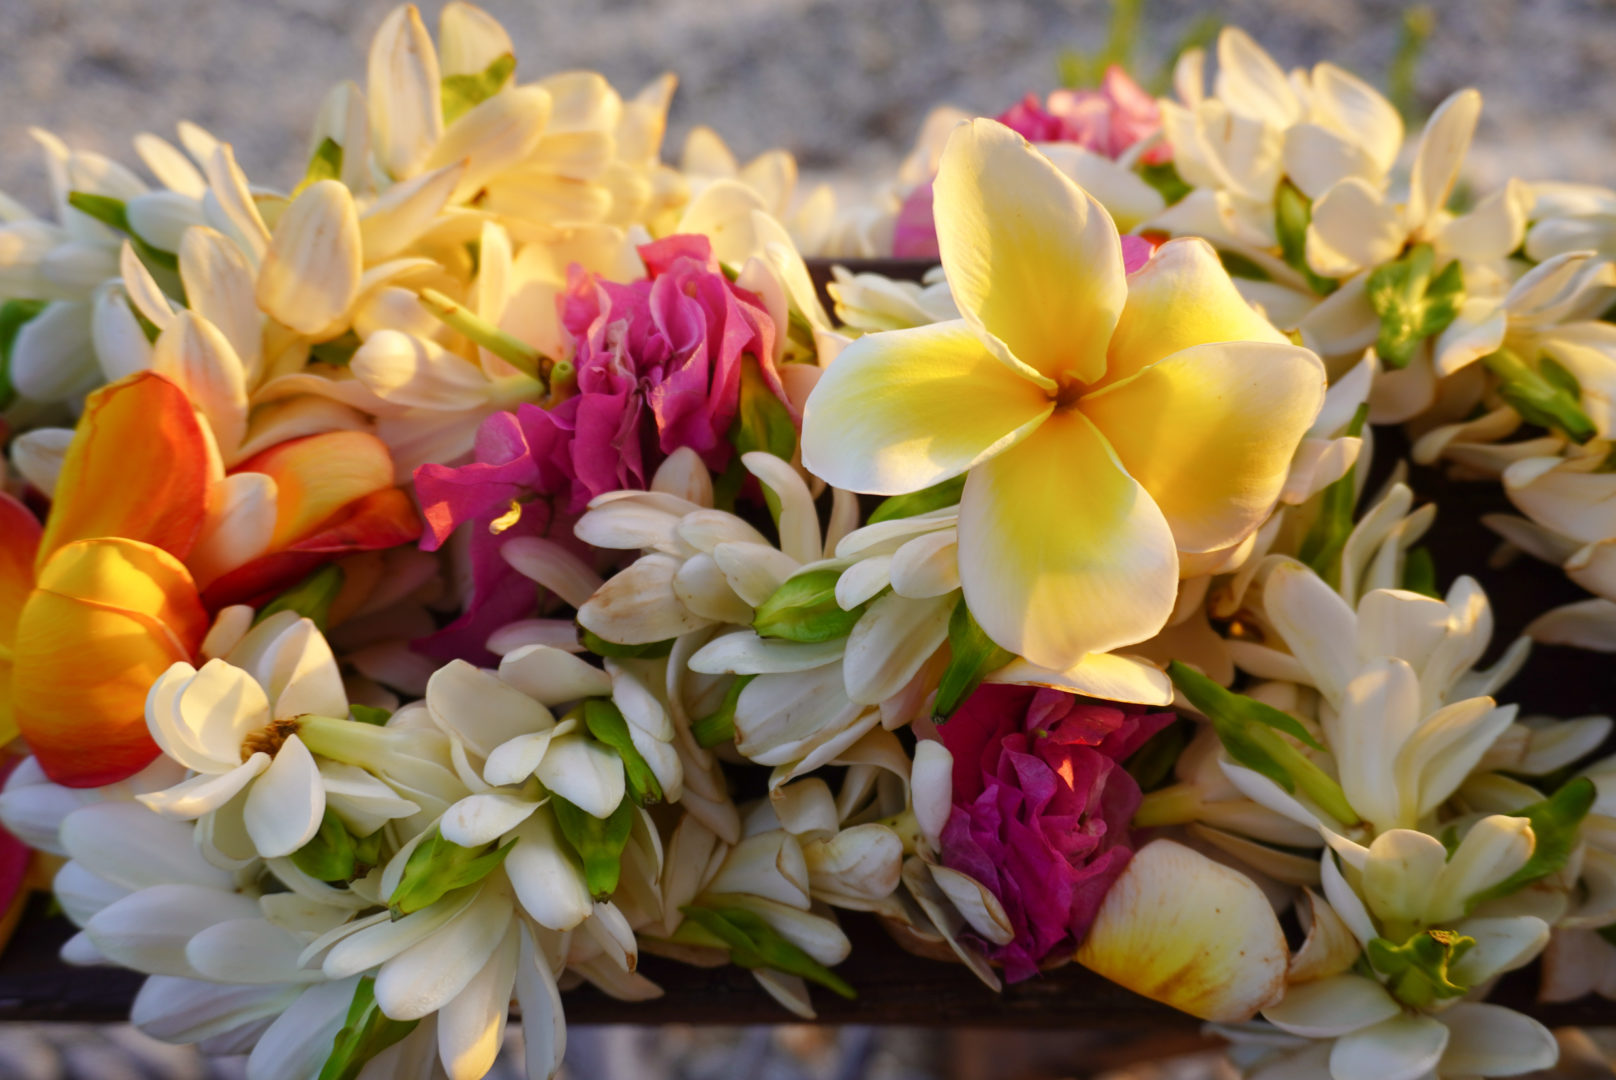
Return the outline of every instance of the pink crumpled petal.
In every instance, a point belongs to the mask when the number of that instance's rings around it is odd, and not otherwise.
[[[953,809],[940,838],[942,864],[976,878],[1000,900],[1016,934],[1010,944],[993,948],[981,942],[1012,982],[1033,976],[1042,960],[1061,948],[1076,948],[1091,924],[1107,891],[1133,852],[1128,826],[1142,795],[1121,763],[1175,717],[1170,713],[1148,713],[1138,707],[1095,703],[1059,691],[1023,686],[992,685],[979,688],[939,730],[953,757]]]

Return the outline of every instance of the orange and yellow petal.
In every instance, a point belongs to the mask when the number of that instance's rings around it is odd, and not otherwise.
[[[1279,496],[1297,446],[1321,408],[1326,387],[1325,369],[1313,352],[1287,344],[1239,341],[1195,346],[1169,356],[1128,379],[1083,397],[1079,406],[1111,444],[1125,468],[1146,489],[1167,518],[1180,551],[1203,553],[1232,545],[1261,524]]]
[[[209,441],[187,395],[172,382],[151,372],[141,372],[98,390],[87,399],[85,411],[66,454],[56,491],[59,495],[48,517],[35,560],[39,568],[63,545],[95,537],[123,537],[152,545],[183,559],[189,552],[202,525],[215,459]]]
[[[0,491],[0,649],[8,648],[15,635],[16,623],[27,597],[33,586],[35,557],[42,530],[39,522],[23,504]]]
[[[154,546],[117,538],[78,541],[61,549],[48,561],[19,621],[10,695],[16,724],[50,779],[68,786],[99,786],[121,780],[145,767],[158,753],[145,725],[144,706],[148,688],[173,662],[192,659],[209,622],[182,563]]]
[[[290,440],[252,457],[232,471],[265,473],[275,481],[277,492],[277,515],[269,546],[271,552],[285,549],[307,537],[353,501],[393,486],[394,467],[386,446],[374,436],[364,432],[338,431]]]
[[[314,533],[281,551],[267,554],[218,578],[205,589],[204,600],[212,611],[236,603],[260,604],[334,559],[359,552],[378,551],[417,541],[423,528],[412,499],[401,489],[389,487],[358,499],[320,526]]]
[[[979,119],[958,126],[943,151],[935,184],[934,211],[941,259],[954,297],[965,319],[981,330],[1005,362],[1043,377],[1046,388],[1069,381],[1095,383],[1105,371],[1105,350],[1128,293],[1117,227],[1103,208],[1022,137],[995,120]]]
[[[1178,562],[1171,529],[1147,492],[1123,468],[1099,431],[1079,410],[1057,411],[1026,439],[970,471],[959,508],[959,562],[966,601],[981,627],[995,642],[1041,667],[1065,672],[1087,656],[1144,640],[1158,632],[1172,611],[1177,592]]]
[[[1104,383],[1109,384],[1128,377],[1166,357],[1191,346],[1215,342],[1248,341],[1287,343],[1286,339],[1238,293],[1212,246],[1198,238],[1173,239],[1160,247],[1146,265],[1129,278],[1127,299],[1109,345]]]

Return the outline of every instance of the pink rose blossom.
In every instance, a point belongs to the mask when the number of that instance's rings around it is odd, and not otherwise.
[[[1157,101],[1117,66],[1108,67],[1099,90],[1055,90],[1044,104],[1033,93],[995,118],[1033,143],[1070,143],[1115,160],[1137,143],[1156,135],[1162,127]],[[933,186],[928,182],[912,190],[901,206],[894,227],[893,256],[900,258],[937,258],[938,248],[932,213]],[[1143,160],[1154,165],[1171,159],[1171,148],[1161,140],[1142,154]]]
[[[1033,976],[1040,961],[1058,949],[1074,949],[1087,932],[1106,893],[1134,851],[1128,825],[1142,798],[1138,785],[1120,763],[1175,718],[1171,712],[1148,712],[1139,706],[1093,703],[1066,692],[1025,686],[991,685],[980,687],[939,731],[953,758],[953,810],[941,836],[942,864],[979,880],[1001,901],[1016,935],[1009,944],[988,950],[1012,982]]]
[[[673,236],[639,248],[648,276],[623,285],[574,268],[558,306],[576,374],[576,392],[549,409],[530,404],[488,417],[479,429],[473,463],[460,466],[424,465],[414,475],[426,525],[422,548],[436,551],[459,526],[472,522],[473,595],[464,616],[422,645],[433,654],[486,659],[483,643],[494,628],[531,613],[535,596],[531,584],[504,565],[497,548],[515,535],[546,535],[569,540],[570,524],[595,496],[618,489],[642,489],[667,453],[688,445],[716,472],[727,464],[732,452],[727,436],[739,406],[743,357],[754,357],[766,384],[786,403],[772,360],[776,328],[758,297],[728,281],[704,236]],[[495,537],[487,525],[509,511],[513,499],[525,505],[516,529]]]

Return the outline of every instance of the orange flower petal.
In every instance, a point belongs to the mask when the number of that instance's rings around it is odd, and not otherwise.
[[[260,604],[299,581],[324,564],[342,556],[360,552],[381,550],[417,541],[423,529],[413,501],[402,489],[388,487],[359,499],[325,522],[316,532],[284,550],[260,557],[210,583],[202,598],[211,611],[236,603]]]
[[[187,395],[173,383],[152,372],[140,372],[91,394],[65,459],[56,491],[62,493],[52,508],[36,555],[36,567],[42,567],[56,550],[74,541],[98,537],[124,537],[156,546],[182,559],[189,553],[203,521],[214,455]]]
[[[121,780],[145,767],[158,752],[147,731],[143,708],[149,687],[173,662],[192,659],[207,629],[208,619],[185,567],[161,548],[121,538],[100,538],[69,543],[48,560],[18,622],[11,695],[15,721],[49,778],[68,786],[99,786]]]
[[[33,586],[35,556],[42,529],[40,523],[24,505],[6,494],[0,492],[0,647],[8,647],[15,635],[16,623],[27,597]]]
[[[285,549],[308,537],[334,515],[357,499],[393,486],[394,468],[386,445],[370,434],[352,431],[339,431],[290,440],[252,457],[232,472],[261,472],[275,479],[278,491],[277,518],[270,544],[271,552]]]

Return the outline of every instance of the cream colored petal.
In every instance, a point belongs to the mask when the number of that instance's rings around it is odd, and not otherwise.
[[[1381,984],[1373,979],[1354,974],[1342,974],[1331,978],[1288,987],[1281,1002],[1263,1009],[1263,1017],[1283,1031],[1308,1038],[1324,1039],[1337,1037],[1399,1015],[1401,1008]]]
[[[281,323],[304,334],[318,334],[342,318],[356,299],[363,267],[359,219],[349,190],[335,180],[322,180],[304,190],[281,214],[267,249],[255,288],[258,306]]]
[[[1316,273],[1330,278],[1344,278],[1361,269],[1371,269],[1397,256],[1406,238],[1406,231],[1395,206],[1383,200],[1382,194],[1362,178],[1350,177],[1337,184],[1314,204],[1306,241],[1308,266]]]
[[[481,1080],[493,1067],[503,1046],[520,949],[518,927],[512,921],[507,927],[504,940],[494,949],[477,975],[438,1012],[437,1019],[438,1055],[449,1080]],[[445,16],[451,8],[470,6],[462,4],[452,4],[445,8]]]
[[[1283,993],[1287,951],[1282,931],[1262,891],[1245,876],[1172,841],[1156,840],[1140,849],[1107,894],[1091,930],[1075,956],[1079,963],[1131,990],[1201,1018],[1221,1022],[1244,1020],[1279,1000]]]
[[[1410,194],[1405,213],[1409,229],[1416,230],[1426,225],[1444,208],[1456,182],[1480,115],[1483,97],[1474,89],[1464,89],[1456,92],[1443,101],[1429,119],[1419,142],[1410,179]]]
[[[1431,1074],[1441,1058],[1449,1039],[1449,1030],[1435,1019],[1418,1015],[1394,1017],[1339,1038],[1330,1054],[1330,1074],[1333,1080],[1421,1080]]]
[[[421,167],[428,170],[442,169],[460,162],[463,166],[451,201],[463,202],[475,196],[490,179],[522,160],[537,142],[551,114],[551,96],[540,87],[530,85],[506,90],[476,105],[461,116],[445,131]]]
[[[964,322],[952,322],[864,336],[843,351],[815,386],[805,409],[802,442],[805,468],[840,489],[888,495],[916,491],[958,474],[1019,442],[1049,414],[1053,404],[1039,387],[998,362]]]
[[[1502,1006],[1476,1002],[1459,1002],[1438,1017],[1449,1030],[1451,1038],[1439,1064],[1443,1076],[1513,1076],[1554,1067],[1559,1055],[1559,1047],[1552,1032],[1532,1018]]]
[[[428,683],[425,697],[427,708],[434,722],[447,733],[461,739],[476,753],[485,757],[500,745],[520,736],[543,732],[554,726],[554,720],[547,708],[536,700],[487,671],[460,660],[454,660],[435,672]]]
[[[369,55],[367,93],[374,150],[381,168],[398,180],[413,175],[443,133],[439,64],[432,41],[414,5],[403,5],[393,10],[383,21],[373,39]]]
[[[319,829],[326,803],[323,783],[313,757],[296,734],[288,737],[276,753],[270,765],[248,791],[244,810],[247,831],[260,855],[267,858],[289,855],[307,843]]]
[[[1332,130],[1352,139],[1367,152],[1382,174],[1390,170],[1404,142],[1404,126],[1396,108],[1382,95],[1362,80],[1331,63],[1325,62],[1315,66],[1312,72],[1310,109],[1315,119]]]
[[[1285,133],[1284,158],[1286,174],[1309,199],[1318,199],[1339,182],[1350,177],[1357,177],[1372,183],[1380,178],[1383,169],[1366,148],[1349,135],[1312,123],[1294,126]]]
[[[1528,219],[1533,205],[1533,197],[1529,184],[1512,176],[1504,187],[1486,197],[1469,212],[1452,220],[1442,230],[1438,239],[1442,249],[1453,257],[1481,262],[1505,259],[1520,248],[1525,236]]]
[[[1277,500],[1288,475],[1293,453],[1323,404],[1326,380],[1323,366],[1312,352],[1290,345],[1242,343],[1194,346],[1156,363],[1125,382],[1115,383],[1083,398],[1078,406],[1108,441],[1127,472],[1147,491],[1168,521],[1178,548],[1189,553],[1210,551],[1232,545],[1260,525]]]
[[[1235,27],[1226,27],[1219,35],[1217,43],[1218,72],[1214,81],[1214,95],[1237,111],[1257,118],[1274,127],[1283,128],[1298,120],[1303,107],[1284,71],[1246,32]]]
[[[499,680],[546,706],[554,706],[588,697],[609,696],[612,690],[611,678],[599,668],[570,653],[544,645],[529,645],[504,654],[499,669]]]
[[[360,219],[362,245],[367,261],[379,262],[402,254],[438,219],[452,195],[460,185],[466,166],[460,161],[392,186],[367,207]]]
[[[208,320],[192,311],[178,313],[158,337],[153,350],[151,368],[182,388],[208,424],[227,466],[235,464],[247,427],[248,400],[246,368],[228,338]]]
[[[606,819],[624,798],[625,780],[622,760],[611,750],[579,733],[554,738],[534,773],[546,788],[597,818]]]
[[[1410,829],[1392,829],[1378,835],[1369,848],[1369,854],[1363,869],[1362,892],[1371,912],[1384,923],[1411,925],[1422,922],[1430,903],[1432,891],[1447,860],[1446,849],[1438,838]]]
[[[254,269],[238,248],[219,232],[208,228],[196,228],[187,232],[179,247],[179,270],[190,308],[221,331],[240,359],[248,387],[256,386],[259,377],[262,345],[262,319],[255,300]]]
[[[1105,350],[1127,293],[1117,229],[1102,207],[1021,137],[995,121],[978,118],[955,129],[940,159],[934,202],[939,248],[952,292],[965,318],[1001,360],[1016,369],[1029,368],[1048,380],[1096,381],[1105,373]]]
[[[470,848],[480,848],[500,838],[526,820],[539,806],[538,802],[501,792],[488,792],[469,796],[452,805],[443,815],[439,826],[445,840]]]
[[[1131,230],[1159,215],[1166,207],[1161,194],[1144,181],[1136,172],[1120,163],[1071,143],[1046,143],[1036,148],[1054,163],[1057,168],[1097,201],[1111,217],[1119,231]]]
[[[1176,599],[1177,557],[1168,522],[1143,487],[1125,473],[1105,439],[1081,412],[1071,410],[1055,414],[1031,437],[971,472],[966,482],[959,521],[961,580],[970,609],[987,634],[1002,646],[1043,667],[1064,671],[1088,655],[1147,639],[1164,625]]]
[[[848,699],[859,704],[878,704],[900,691],[947,639],[948,628],[955,601],[951,595],[916,600],[895,593],[876,600],[856,624],[846,640],[843,673]]]
[[[560,835],[551,812],[545,809],[529,818],[516,829],[518,842],[507,857],[505,868],[522,908],[543,927],[566,932],[588,919],[593,907],[582,869]]]

